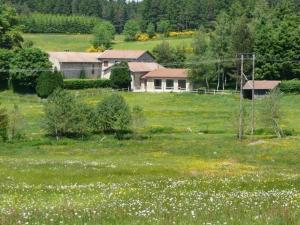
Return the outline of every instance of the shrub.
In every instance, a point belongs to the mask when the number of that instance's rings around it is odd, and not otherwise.
[[[56,72],[45,72],[41,74],[37,80],[37,84],[36,91],[38,96],[42,98],[46,98],[51,94],[52,94],[55,89],[64,87],[63,86],[63,76],[60,72],[54,71]]]
[[[120,132],[124,131],[129,130],[131,123],[132,119],[131,117],[131,113],[128,105],[123,97],[117,94],[113,94],[104,98],[102,102],[97,106],[96,111],[95,122],[96,130],[99,131],[111,132],[112,131]]]
[[[167,36],[170,28],[170,22],[167,20],[162,20],[158,22],[157,27],[157,31],[164,34],[166,36]]]
[[[280,86],[280,90],[283,92],[288,93],[294,93],[299,94],[300,92],[300,80],[292,80],[288,81],[283,81]]]
[[[123,32],[125,36],[125,41],[134,41],[137,34],[140,33],[140,24],[135,20],[128,20],[125,25],[124,27],[124,31]]]
[[[14,106],[13,110],[9,112],[9,136],[10,140],[19,140],[25,137],[24,136],[23,129],[25,124],[25,120],[19,109],[18,105],[14,104]]]
[[[116,64],[112,67],[111,72],[110,81],[111,79],[111,84],[113,88],[124,89],[130,88],[131,84],[131,75],[128,64],[127,62],[123,62]]]
[[[7,112],[4,108],[0,108],[0,137],[3,141],[7,141],[8,137],[8,132],[9,120]]]
[[[94,27],[93,32],[93,38],[92,43],[94,48],[101,48],[106,49],[111,47],[113,39],[114,39],[115,30],[112,24],[108,22],[103,22]]]
[[[82,137],[88,134],[90,130],[90,124],[89,120],[90,118],[91,112],[90,108],[82,103],[77,102],[74,96],[68,92],[64,90],[60,89],[56,89],[49,98],[47,103],[45,106],[45,121],[46,129],[49,134],[50,135],[54,136],[58,139],[63,136],[73,137],[74,136],[78,136]]]
[[[51,64],[48,58],[48,54],[39,49],[35,48],[25,48],[16,50],[13,59],[12,57],[11,68],[13,69],[12,76],[12,84],[14,92],[25,93],[35,93],[36,89],[37,78],[46,70],[46,71],[51,69]]]
[[[138,34],[136,37],[136,40],[139,41],[148,41],[149,39],[149,35],[146,33],[140,33],[142,34]]]
[[[10,68],[10,63],[12,56],[12,52],[8,50],[0,49],[0,90],[9,88],[8,87],[8,83],[10,76],[9,70]]]
[[[110,88],[111,86],[111,81],[109,80],[102,80],[84,79],[66,79],[62,82],[64,82],[64,89],[75,90],[85,89],[96,88]]]
[[[149,37],[151,38],[155,36],[155,27],[153,23],[149,23],[147,27],[147,30],[146,31]]]

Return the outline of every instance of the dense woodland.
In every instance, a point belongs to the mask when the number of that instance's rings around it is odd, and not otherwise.
[[[153,23],[157,29],[157,24],[162,20],[168,20],[170,23],[173,30],[193,29],[198,28],[203,25],[207,27],[213,26],[218,14],[223,10],[227,11],[238,0],[152,0],[136,1],[116,0],[3,0],[13,4],[19,13],[26,14],[34,12],[69,15],[80,15],[100,17],[101,18],[112,22],[118,32],[122,31],[127,20],[132,19],[136,19],[140,20],[143,28],[146,29],[147,24]],[[243,5],[242,7],[247,11],[251,13],[257,1],[249,0],[240,1]],[[272,7],[285,0],[267,0],[270,7]],[[300,1],[296,0],[292,0],[295,5],[295,9],[299,9],[300,5]]]

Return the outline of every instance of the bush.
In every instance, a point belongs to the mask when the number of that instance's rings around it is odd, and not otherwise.
[[[12,52],[8,50],[0,49],[0,90],[7,89],[8,87],[8,83],[10,76],[9,70],[10,68],[10,63],[12,56]]]
[[[90,121],[91,112],[90,108],[82,103],[76,101],[75,97],[67,91],[60,89],[56,89],[49,98],[47,103],[45,106],[45,123],[48,134],[54,136],[58,139],[63,136],[71,137],[76,136],[82,137],[86,135],[90,132]]]
[[[130,88],[131,84],[131,75],[128,64],[127,62],[122,62],[117,64],[116,64],[112,67],[111,72],[110,81],[111,79],[111,84],[113,88],[121,89],[125,89]]]
[[[300,80],[291,80],[289,81],[283,81],[280,86],[280,90],[285,93],[294,93],[299,94],[300,92]]]
[[[7,141],[8,137],[9,118],[8,117],[7,111],[3,108],[0,108],[0,137],[3,141]]]
[[[62,82],[64,83],[63,85],[64,89],[75,90],[85,89],[96,88],[110,88],[111,86],[111,81],[109,80],[102,80],[84,79],[66,79]]]
[[[124,31],[123,32],[125,36],[125,41],[134,41],[136,37],[137,34],[140,33],[141,29],[140,28],[140,24],[135,20],[128,20],[125,25],[124,27]]]
[[[98,48],[107,49],[111,47],[115,32],[114,26],[111,23],[107,22],[102,22],[94,27],[93,32],[93,38],[92,43],[94,48]]]
[[[130,109],[128,105],[123,97],[117,94],[112,94],[112,95],[105,97],[101,103],[97,105],[96,111],[95,122],[96,130],[99,131],[112,132],[110,131],[122,132],[122,133],[127,130],[129,130],[132,120]]]
[[[54,71],[56,72],[45,72],[39,76],[39,77],[37,80],[37,84],[36,91],[38,96],[42,98],[46,98],[53,93],[54,90],[58,88],[62,88],[63,86],[63,76],[60,72]]]
[[[39,49],[35,48],[27,48],[21,49],[16,50],[13,59],[12,57],[11,67],[14,71],[12,73],[12,84],[14,92],[25,93],[35,93],[36,89],[37,78],[46,70],[46,71],[51,69],[51,64],[48,58],[48,54]]]
[[[142,34],[138,34],[136,37],[136,40],[139,41],[148,41],[150,39],[148,34],[146,33],[140,33]]]

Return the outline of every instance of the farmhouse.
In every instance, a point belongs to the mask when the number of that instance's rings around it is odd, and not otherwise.
[[[102,62],[102,74],[101,78],[109,79],[110,78],[111,68],[114,64],[121,62],[155,62],[155,58],[148,51],[136,50],[107,50],[100,54],[101,55],[97,58]]]
[[[91,78],[100,78],[102,70],[101,62],[98,58],[100,54],[98,53],[71,52],[48,52],[50,61],[53,65],[53,68],[57,69],[57,70],[62,72],[67,79],[74,78],[79,78],[80,74],[84,74],[86,77]]]
[[[141,88],[143,91],[150,92],[177,92],[188,91],[192,90],[192,86],[191,84],[188,80],[188,70],[184,69],[176,69],[162,68],[150,72],[143,76],[142,79],[142,83]]]
[[[245,98],[253,99],[252,98],[252,91],[254,88],[254,98],[261,98],[265,96],[272,90],[279,86],[281,82],[280,81],[268,80],[262,80],[260,81],[254,81],[254,87],[252,81],[249,81],[244,85],[243,90],[243,94]]]

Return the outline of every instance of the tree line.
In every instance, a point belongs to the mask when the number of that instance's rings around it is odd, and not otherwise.
[[[226,11],[239,0],[159,0],[128,1],[124,0],[40,0],[4,0],[12,4],[13,4],[19,13],[28,15],[30,13],[36,12],[50,14],[75,15],[94,16],[109,21],[114,25],[117,32],[121,33],[126,23],[130,19],[134,19],[139,21],[143,30],[145,31],[150,23],[157,29],[161,21],[168,21],[172,30],[177,30],[196,29],[200,26],[213,27],[218,14],[222,11]],[[247,0],[242,2],[244,3],[246,10],[255,5],[257,1]],[[267,4],[272,7],[286,0],[268,0]],[[298,0],[290,0],[295,4],[295,9],[299,10],[300,4]]]
[[[18,18],[20,23],[23,27],[23,31],[27,33],[80,33],[87,34],[91,33],[96,25],[103,21],[97,17],[93,17],[73,15],[70,16],[54,14],[49,14],[33,13],[29,15],[21,14]]]

